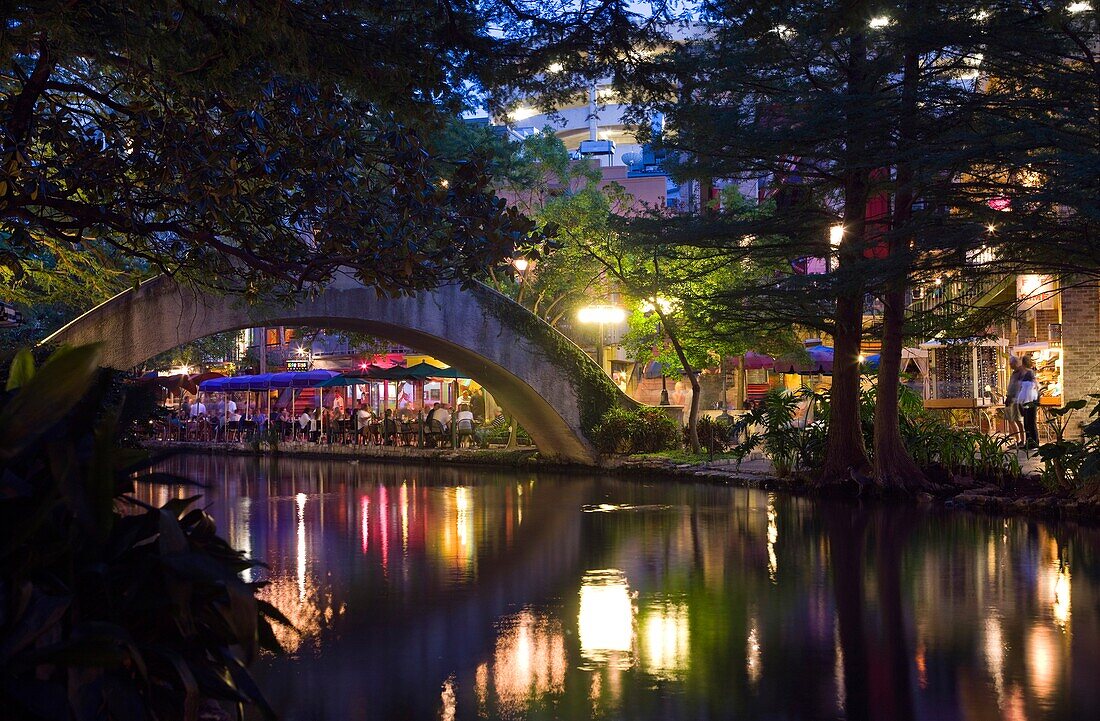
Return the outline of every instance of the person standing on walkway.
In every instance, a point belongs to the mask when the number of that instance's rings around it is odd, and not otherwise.
[[[1038,402],[1039,398],[1038,385],[1033,362],[1030,355],[1025,355],[1022,360],[1023,367],[1019,382],[1019,389],[1016,396],[1016,401],[1019,406],[1023,421],[1026,444],[1028,448],[1033,450],[1039,447],[1037,424]]]
[[[1020,357],[1010,354],[1008,361],[1010,373],[1005,395],[1005,402],[1004,415],[1006,422],[1006,428],[1011,439],[1019,445],[1023,445],[1025,441],[1025,436],[1020,405],[1015,401],[1019,391],[1020,380],[1023,374]]]

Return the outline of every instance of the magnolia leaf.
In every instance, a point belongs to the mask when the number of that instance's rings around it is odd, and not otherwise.
[[[19,350],[12,361],[9,371],[9,375],[6,388],[9,391],[17,389],[27,383],[33,378],[35,371],[33,355],[29,349],[25,348]]]
[[[15,396],[0,410],[0,458],[14,458],[37,438],[53,428],[84,396],[98,368],[100,344],[72,348],[64,347],[53,354],[31,379],[21,386]]]

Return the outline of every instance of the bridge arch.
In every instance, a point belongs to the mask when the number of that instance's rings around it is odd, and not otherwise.
[[[591,463],[597,458],[587,435],[603,413],[614,404],[634,405],[580,348],[518,304],[479,283],[465,289],[451,283],[410,296],[384,299],[349,275],[340,275],[321,292],[291,305],[247,305],[243,299],[209,295],[162,275],[126,291],[91,310],[51,335],[43,343],[68,344],[104,343],[103,364],[126,370],[172,348],[213,334],[258,326],[301,325],[368,333],[409,346],[459,368],[487,388],[530,434],[542,455],[570,462]]]

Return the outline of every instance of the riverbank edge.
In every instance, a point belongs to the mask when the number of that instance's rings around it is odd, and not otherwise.
[[[588,465],[542,458],[535,448],[446,449],[364,446],[320,446],[310,443],[283,444],[275,451],[248,444],[232,444],[205,442],[144,441],[141,447],[155,453],[175,453],[286,457],[308,459],[416,463],[424,465],[455,464],[483,467],[574,472],[598,471],[618,477],[636,477],[639,472],[647,474],[647,480],[656,478],[678,482],[710,483],[811,496],[822,496],[807,481],[797,477],[782,478],[771,473],[741,469],[738,465],[724,461],[693,463],[677,462],[669,459],[603,456],[598,464]],[[1046,519],[1100,523],[1100,503],[1052,494],[1013,494],[1008,489],[961,478],[952,488],[936,494],[923,493],[912,499],[897,499],[904,502],[930,504],[996,515],[1040,517]],[[854,491],[842,497],[855,498]]]

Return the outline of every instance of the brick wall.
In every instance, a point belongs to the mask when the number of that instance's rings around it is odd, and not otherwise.
[[[1064,399],[1068,401],[1085,397],[1090,393],[1100,393],[1100,289],[1092,286],[1065,289],[1062,294],[1063,375]],[[1076,431],[1079,422],[1085,419],[1086,414],[1078,413],[1071,430]]]

